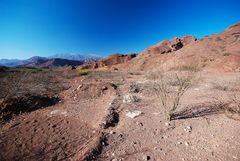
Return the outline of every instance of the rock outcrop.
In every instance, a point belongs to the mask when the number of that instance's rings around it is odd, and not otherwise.
[[[174,38],[171,40],[166,40],[159,43],[153,46],[146,49],[145,49],[144,53],[151,54],[162,54],[171,52],[176,51],[189,44],[196,41],[197,39],[193,36],[187,36],[183,37],[178,37]]]

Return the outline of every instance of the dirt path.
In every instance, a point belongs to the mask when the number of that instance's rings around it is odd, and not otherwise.
[[[129,88],[130,84],[138,82],[145,82],[145,79],[141,76],[135,76],[127,81],[125,84],[120,87],[123,97],[130,94],[140,98],[140,101],[129,103],[120,103],[120,120],[117,126],[112,130],[108,136],[108,146],[105,146],[102,153],[99,157],[99,160],[106,160],[123,161],[127,160],[131,161],[136,160],[142,161],[143,160],[167,161],[178,160],[194,161],[203,160],[236,160],[240,160],[240,143],[236,140],[240,139],[239,133],[240,129],[239,121],[227,118],[225,114],[217,113],[207,113],[200,117],[195,117],[187,119],[183,119],[167,122],[162,108],[159,108],[159,103],[158,98],[143,92],[135,93],[129,93],[130,89]],[[239,74],[225,74],[225,78],[220,74],[207,74],[203,73],[200,83],[193,86],[185,95],[182,101],[183,106],[191,104],[195,105],[204,102],[210,102],[213,96],[224,96],[229,92],[217,90],[213,88],[211,81],[234,80]],[[130,111],[136,111],[134,110],[142,111],[141,115],[135,118],[130,118],[125,115]],[[205,107],[207,108],[207,103]]]
[[[110,83],[91,81],[93,82],[85,82],[77,79],[72,82],[72,87],[68,90],[61,94],[63,99],[62,101],[54,106],[28,113],[17,117],[9,123],[5,124],[2,129],[0,135],[0,160],[81,160],[89,158],[94,158],[96,154],[95,150],[101,148],[104,137],[102,129],[113,125],[115,120],[111,120],[112,114],[111,112],[116,113],[110,110],[113,106],[117,97],[115,87]]]

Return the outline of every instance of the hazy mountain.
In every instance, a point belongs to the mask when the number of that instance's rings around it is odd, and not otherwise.
[[[19,66],[42,66],[40,65],[47,66],[42,64],[45,64],[43,63],[50,64],[52,64],[49,62],[54,62],[55,65],[56,60],[58,62],[60,61],[61,63],[56,63],[60,65],[56,65],[58,66],[65,65],[78,64],[82,64],[85,62],[86,62],[98,60],[102,57],[100,57],[96,55],[86,54],[87,55],[82,54],[78,54],[72,53],[68,54],[67,53],[63,54],[56,54],[52,56],[48,57],[45,57],[35,56],[25,60],[13,59],[0,59],[0,66],[6,66],[10,67]],[[65,61],[67,63],[64,63],[64,59]],[[70,61],[75,61],[71,63]],[[52,65],[48,65],[50,66]]]
[[[63,53],[61,54],[56,54],[52,56],[48,57],[51,58],[58,58],[72,60],[78,60],[85,61],[94,60],[98,60],[102,58],[98,56],[93,54],[86,54],[70,53]]]
[[[9,66],[9,67],[18,65],[19,63],[20,65],[21,60],[15,59],[0,59],[0,65],[3,66]]]

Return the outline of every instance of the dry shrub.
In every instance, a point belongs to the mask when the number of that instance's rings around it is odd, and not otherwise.
[[[220,101],[219,102],[213,101],[209,102],[207,102],[191,105],[189,105],[183,109],[179,111],[175,111],[172,116],[172,120],[181,119],[193,118],[202,117],[208,116],[216,114],[224,113],[225,109],[228,107],[229,103],[224,102]]]
[[[160,71],[156,71],[149,74],[147,77],[153,80],[153,86],[152,91],[156,94],[160,101],[161,105],[164,109],[167,119],[171,121],[172,119],[173,114],[177,109],[180,105],[180,101],[185,92],[191,87],[194,81],[195,77],[195,76],[194,72],[188,72],[168,73],[164,73]]]
[[[240,77],[239,77],[235,79],[230,81],[216,81],[211,83],[213,87],[213,89],[215,89],[223,91],[236,91],[240,90],[238,89],[240,85]]]
[[[4,74],[6,75],[0,79],[0,86],[1,90],[0,93],[0,97],[1,99],[5,99],[22,96],[27,94],[36,95],[47,94],[52,95],[56,94],[65,89],[66,89],[66,87],[60,77],[57,76],[56,73],[50,71],[48,72],[44,72],[40,71],[36,72],[27,71],[23,70],[25,71],[9,72]]]
[[[80,76],[88,75],[90,72],[90,71],[91,70],[87,69],[78,68],[77,70],[77,74]]]
[[[230,102],[231,100],[231,104],[225,109],[225,112],[226,116],[232,119],[240,121],[240,94],[238,93],[236,94],[231,95]]]
[[[199,64],[182,64],[184,65],[179,65],[172,68],[169,70],[181,71],[185,71],[196,72],[200,71],[200,67]]]
[[[0,80],[0,120],[6,120],[12,117],[13,115],[33,109],[37,109],[43,105],[48,105],[48,102],[52,100],[51,98],[57,98],[56,94],[57,94],[66,89],[67,87],[63,82],[60,77],[58,77],[56,73],[52,71],[30,70],[20,70],[8,71],[1,75]]]

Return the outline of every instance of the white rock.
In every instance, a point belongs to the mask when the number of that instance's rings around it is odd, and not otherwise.
[[[78,91],[83,85],[81,83],[77,88]]]
[[[143,113],[141,111],[135,110],[136,111],[128,112],[127,112],[126,116],[132,118],[134,118],[139,116]]]
[[[185,145],[188,146],[189,146],[189,142],[185,142]]]
[[[172,125],[168,122],[165,122],[166,127],[167,126],[168,126]]]
[[[119,161],[119,160],[115,158],[115,159],[110,160],[112,161]]]
[[[60,115],[67,116],[67,111],[61,110],[54,110],[50,112],[50,115]]]
[[[132,103],[140,101],[139,100],[136,96],[132,95],[125,95],[123,99],[123,103]]]
[[[186,126],[184,129],[184,131],[189,132],[193,131],[192,130],[192,127],[190,126]]]

